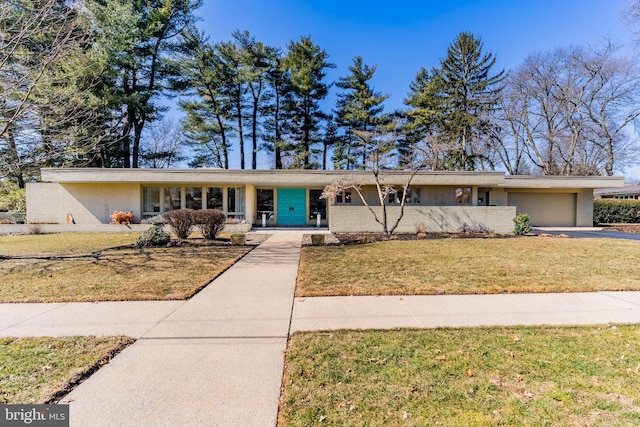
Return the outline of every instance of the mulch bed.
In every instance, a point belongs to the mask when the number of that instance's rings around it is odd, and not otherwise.
[[[614,231],[627,232],[636,233],[640,233],[640,224],[614,224],[612,225],[607,225],[603,226],[605,230]]]

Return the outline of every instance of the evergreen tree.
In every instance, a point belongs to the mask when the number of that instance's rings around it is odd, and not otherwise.
[[[368,149],[366,140],[358,136],[358,131],[365,132],[377,130],[388,118],[382,114],[383,108],[383,102],[389,97],[373,90],[369,83],[375,72],[376,66],[370,67],[364,63],[361,57],[357,56],[349,68],[350,74],[340,79],[336,85],[345,92],[338,94],[337,107],[336,111],[338,125],[344,129],[344,144],[334,155],[334,163],[344,165],[344,169],[360,168],[364,169],[368,156]]]
[[[491,114],[499,101],[500,83],[505,79],[504,70],[492,75],[491,70],[495,63],[495,56],[491,53],[483,54],[483,42],[471,33],[462,32],[449,47],[446,58],[442,61],[440,74],[443,86],[443,101],[442,130],[450,142],[456,144],[448,153],[444,163],[448,170],[474,170],[486,157],[482,142],[491,132]]]
[[[283,153],[293,148],[283,139],[283,133],[286,127],[286,119],[285,108],[290,102],[290,83],[289,74],[282,64],[283,60],[281,53],[276,51],[274,54],[272,67],[266,72],[266,77],[269,88],[270,97],[268,101],[265,105],[262,112],[266,116],[263,124],[264,130],[264,142],[263,147],[268,151],[274,153],[274,165],[276,169],[283,169]]]
[[[311,151],[315,143],[319,141],[319,130],[320,124],[326,117],[319,107],[319,102],[325,98],[328,92],[328,85],[323,82],[326,68],[335,68],[334,64],[327,62],[328,53],[313,43],[310,37],[302,37],[298,42],[291,42],[288,47],[288,52],[282,63],[284,69],[290,75],[289,90],[290,96],[285,107],[289,125],[288,129],[289,137],[294,145],[294,159],[291,166],[307,169],[311,167]]]
[[[194,10],[200,6],[202,0],[142,0],[133,2],[122,0],[87,0],[87,6],[93,13],[98,38],[102,44],[101,48],[106,52],[109,67],[105,75],[105,82],[99,89],[112,114],[112,121],[119,123],[120,165],[124,167],[138,167],[141,141],[145,124],[160,119],[163,109],[156,99],[171,89],[170,80],[178,76],[181,71],[172,57],[183,48],[179,35],[185,30],[191,27],[195,21]]]
[[[187,96],[179,101],[179,105],[186,113],[183,125],[188,144],[194,149],[195,157],[190,164],[193,168],[205,166],[229,169],[229,152],[232,129],[229,122],[231,115],[231,106],[225,90],[226,86],[226,75],[223,62],[216,53],[214,48],[201,33],[193,32],[186,36],[186,46],[188,53],[181,58],[182,80],[175,82],[177,88],[181,89]]]
[[[404,103],[410,108],[402,113],[402,128],[404,137],[399,143],[398,149],[402,158],[410,158],[415,145],[421,142],[428,151],[430,170],[439,170],[444,168],[443,160],[446,155],[448,146],[443,135],[443,122],[445,109],[443,91],[443,80],[439,69],[428,70],[423,67],[417,74],[415,79],[410,85],[410,92]]]
[[[234,31],[233,37],[237,44],[240,52],[242,70],[241,74],[246,85],[250,96],[250,103],[249,101],[252,148],[252,169],[257,169],[257,153],[259,149],[258,140],[261,133],[260,113],[266,109],[265,103],[272,97],[268,90],[268,73],[271,68],[275,66],[275,59],[277,56],[277,49],[269,47],[258,41],[247,32]]]

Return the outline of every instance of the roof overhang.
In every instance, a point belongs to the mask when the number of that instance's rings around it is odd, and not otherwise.
[[[235,170],[213,169],[139,169],[83,168],[43,168],[41,172],[42,180],[46,182],[70,183],[135,184],[176,184],[180,185],[203,184],[245,185],[293,187],[324,186],[341,179],[347,180],[364,185],[375,185],[375,177],[371,171],[307,170]],[[411,185],[471,186],[517,188],[604,188],[623,187],[624,177],[531,176],[510,176],[500,172],[420,171],[412,177]],[[380,180],[381,184],[401,185],[411,178],[411,172],[401,171],[380,171]]]
[[[540,189],[549,188],[551,189],[556,188],[607,188],[620,187],[624,185],[624,177],[580,176],[540,176],[518,175],[506,176],[506,178],[504,186],[510,188],[536,188]]]
[[[98,168],[43,168],[41,172],[42,180],[47,182],[70,183],[131,183],[154,184],[223,184],[236,185],[251,184],[262,186],[325,186],[342,178],[364,185],[375,185],[375,179],[372,171],[270,170],[235,170],[213,169],[120,169]],[[503,184],[505,180],[504,172],[419,172],[412,179],[412,185],[472,185],[495,186]],[[384,184],[403,184],[411,177],[411,173],[403,171],[380,171],[380,181]]]

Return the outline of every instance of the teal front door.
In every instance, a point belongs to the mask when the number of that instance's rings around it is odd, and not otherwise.
[[[306,225],[306,189],[302,188],[277,188],[277,202],[278,206],[277,211],[277,221],[278,225],[283,225],[287,226],[296,225]]]

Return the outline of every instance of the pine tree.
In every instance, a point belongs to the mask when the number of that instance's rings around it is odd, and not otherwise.
[[[492,75],[491,70],[496,60],[492,53],[484,54],[482,41],[470,33],[462,32],[449,47],[446,58],[442,61],[440,74],[443,86],[443,103],[442,130],[454,147],[449,151],[445,160],[445,168],[455,170],[475,170],[485,156],[481,141],[489,134],[491,126],[490,115],[497,105],[501,88],[500,83],[505,79],[504,70]]]
[[[402,113],[402,126],[404,138],[400,142],[398,149],[402,158],[410,158],[415,145],[421,142],[428,149],[430,158],[429,165],[431,170],[438,170],[443,169],[442,159],[446,156],[448,144],[444,140],[443,132],[444,106],[443,81],[440,70],[435,68],[430,71],[423,67],[417,74],[415,79],[410,85],[410,92],[404,103],[410,108]]]
[[[328,56],[325,50],[314,44],[310,37],[302,37],[299,41],[289,43],[288,52],[282,63],[283,69],[287,71],[290,77],[290,84],[289,89],[290,97],[286,105],[286,111],[289,123],[289,136],[294,144],[294,160],[292,166],[307,169],[312,167],[311,156],[313,145],[319,141],[319,130],[321,121],[327,117],[320,109],[319,102],[325,98],[328,92],[328,85],[323,82],[326,68],[335,68],[334,64],[327,62]]]
[[[334,155],[334,163],[343,165],[345,169],[364,168],[367,160],[368,148],[365,140],[357,136],[357,131],[367,132],[375,130],[389,119],[382,112],[384,108],[383,103],[389,97],[375,91],[370,85],[370,81],[373,77],[377,66],[370,67],[364,63],[361,57],[357,56],[349,68],[350,74],[340,79],[336,85],[345,92],[338,94],[336,113],[339,126],[343,128],[345,136],[343,145]]]

